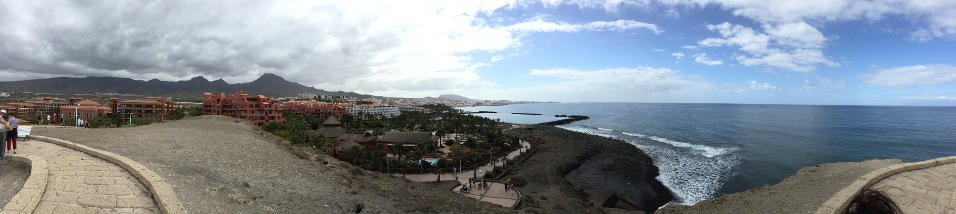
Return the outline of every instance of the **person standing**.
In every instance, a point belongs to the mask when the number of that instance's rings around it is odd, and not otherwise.
[[[46,116],[46,120],[48,125],[51,125],[52,123],[51,115],[49,114],[47,115]]]
[[[57,120],[56,122],[57,117],[55,116],[58,116],[54,113],[52,116],[51,124],[57,124]]]
[[[13,154],[16,154],[17,144],[17,137],[18,133],[17,129],[19,124],[19,119],[12,115],[10,115],[7,121],[9,121],[8,122],[12,128],[12,130],[7,132],[6,146],[6,150],[11,150],[11,146],[12,144],[12,148]]]
[[[6,115],[6,110],[0,110],[0,142],[4,142],[6,137],[7,127],[11,126],[10,125],[5,119]],[[5,149],[0,148],[0,160],[3,160],[5,157]]]

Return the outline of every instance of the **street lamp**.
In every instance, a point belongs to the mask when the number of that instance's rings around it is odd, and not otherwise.
[[[78,102],[76,105],[74,119],[78,121],[79,120],[78,109],[78,108],[80,105]],[[79,127],[79,123],[75,123],[75,126]]]

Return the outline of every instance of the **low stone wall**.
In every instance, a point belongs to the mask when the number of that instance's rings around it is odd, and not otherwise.
[[[946,157],[911,163],[903,163],[894,165],[873,171],[861,177],[857,180],[837,193],[825,202],[821,207],[816,210],[815,214],[842,214],[849,204],[851,200],[861,193],[863,190],[867,189],[887,177],[903,172],[928,168],[945,164],[956,163],[956,156]]]
[[[187,213],[184,206],[178,198],[170,185],[160,176],[143,165],[133,160],[117,154],[96,149],[64,140],[50,137],[33,135],[32,138],[38,140],[47,141],[62,146],[80,151],[116,164],[129,172],[133,175],[148,188],[162,213],[173,214]]]
[[[48,179],[48,171],[46,161],[42,158],[30,155],[14,155],[7,155],[10,161],[13,161],[29,167],[30,174],[20,191],[3,207],[3,213],[32,213],[39,203],[47,185]]]

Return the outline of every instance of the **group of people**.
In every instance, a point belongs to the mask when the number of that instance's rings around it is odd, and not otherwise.
[[[13,153],[16,154],[17,144],[17,135],[18,137],[17,129],[19,125],[20,121],[16,117],[12,115],[8,115],[5,110],[0,110],[0,142],[5,142],[5,148],[0,148],[0,159],[4,159],[6,152],[12,150]]]
[[[57,115],[59,114],[53,113],[55,114],[50,114],[46,115],[45,120],[44,119],[42,115],[37,116],[38,125],[45,125],[43,124],[51,125],[62,124],[63,120],[68,119],[62,114]],[[76,120],[76,125],[80,127],[84,127],[88,128],[89,127],[89,123],[88,121],[78,117]]]

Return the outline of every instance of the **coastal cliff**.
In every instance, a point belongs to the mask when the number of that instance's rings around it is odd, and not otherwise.
[[[653,165],[652,159],[639,149],[623,141],[566,130],[549,125],[531,125],[507,130],[506,134],[517,136],[530,141],[537,150],[534,155],[518,165],[518,169],[509,178],[528,183],[521,188],[523,196],[519,209],[531,212],[552,213],[595,213],[610,212],[651,213],[674,198],[670,190],[657,180],[658,168]]]

